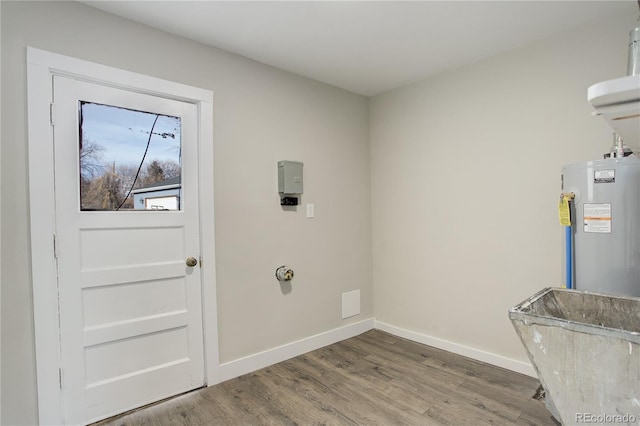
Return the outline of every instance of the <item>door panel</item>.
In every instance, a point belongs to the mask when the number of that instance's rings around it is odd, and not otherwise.
[[[184,242],[185,236],[183,227],[155,227],[141,226],[134,228],[123,228],[81,229],[80,234],[81,258],[81,267],[83,271],[91,271],[97,269],[108,269],[116,267],[139,266],[167,262],[180,258],[185,251]],[[119,247],[115,252],[112,247]]]
[[[86,387],[86,417],[92,419],[97,419],[105,417],[104,413],[118,413],[129,409],[173,395],[176,389],[189,390],[192,386],[187,379],[190,370],[188,359],[182,359],[167,364],[154,367],[145,370],[140,374],[125,375],[116,381],[107,381]],[[131,405],[131,401],[141,401],[139,389],[147,389],[145,395],[149,400]]]
[[[152,278],[148,280],[126,285],[103,285],[83,288],[84,316],[86,330],[99,329],[101,324],[107,323],[126,322],[139,317],[153,317],[167,312],[186,311],[186,284],[183,277],[159,279]],[[167,298],[149,298],[148,294],[153,291],[161,291]],[[125,276],[131,274],[125,269]],[[119,281],[112,278],[114,283]]]
[[[54,76],[54,100],[56,117],[54,127],[56,230],[61,340],[61,363],[63,370],[63,409],[66,423],[88,423],[173,395],[202,386],[204,375],[200,267],[187,267],[185,260],[188,256],[199,257],[199,234],[197,164],[197,113],[195,105]],[[134,209],[133,204],[119,210],[120,202],[100,203],[111,192],[99,192],[90,210],[84,200],[81,206],[81,191],[87,191],[116,182],[120,185],[118,194],[126,201],[125,190],[137,186],[139,192],[153,191],[154,185],[166,187],[161,179],[164,174],[156,168],[157,180],[143,186],[133,178],[123,184],[127,175],[119,173],[115,160],[101,165],[95,156],[91,175],[83,169],[81,144],[86,144],[90,133],[94,147],[104,141],[106,146],[126,145],[130,141],[111,128],[90,132],[83,125],[83,105],[103,105],[115,110],[139,111],[148,117],[170,117],[180,132],[179,177],[171,180],[180,202],[180,210],[156,210]],[[163,133],[159,129],[130,123],[132,138],[142,132],[148,140],[146,153],[162,151]],[[134,166],[142,171],[151,157]]]

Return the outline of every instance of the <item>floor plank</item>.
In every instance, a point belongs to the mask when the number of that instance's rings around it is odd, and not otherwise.
[[[532,378],[431,347],[413,342],[376,330],[352,338],[208,388],[204,388],[148,407],[101,422],[100,426],[211,425],[484,425],[557,425],[542,402],[531,398],[540,382]]]

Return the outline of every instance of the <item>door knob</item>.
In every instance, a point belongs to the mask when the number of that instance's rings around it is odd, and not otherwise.
[[[193,257],[188,257],[185,262],[188,267],[193,267],[197,265],[198,263],[197,259]]]

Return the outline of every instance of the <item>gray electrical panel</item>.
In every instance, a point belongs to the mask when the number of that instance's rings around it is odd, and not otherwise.
[[[282,194],[303,194],[303,163],[294,161],[278,161],[278,192]]]

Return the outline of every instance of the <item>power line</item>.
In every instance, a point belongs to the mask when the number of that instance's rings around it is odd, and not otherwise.
[[[146,156],[150,145],[151,138],[153,134],[154,129],[160,115],[156,113],[156,117],[150,131],[146,147],[142,158],[131,186],[127,194],[123,199],[121,203],[116,210],[117,212],[121,208],[129,197],[136,183],[143,165]]]

